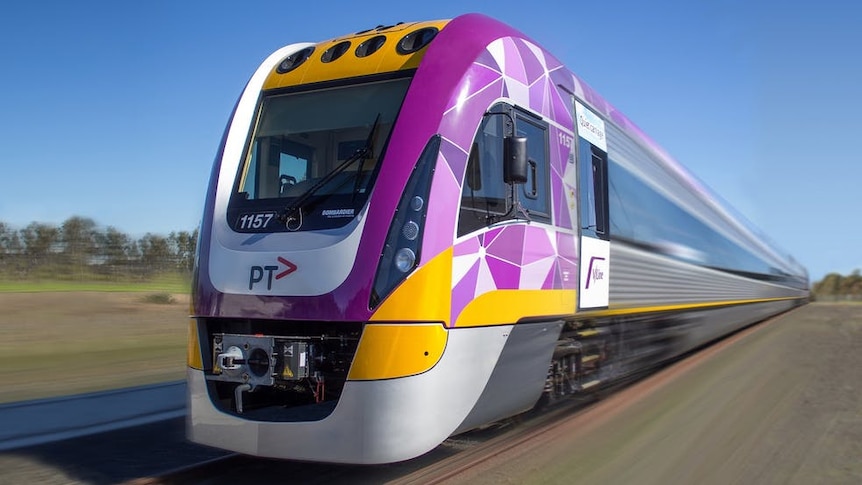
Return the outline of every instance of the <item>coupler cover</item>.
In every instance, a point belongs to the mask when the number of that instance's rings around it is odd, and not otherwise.
[[[309,346],[307,342],[273,337],[230,334],[216,334],[213,339],[213,372],[207,379],[250,384],[252,387],[263,386],[273,386],[279,381],[297,381],[309,377],[310,371]]]

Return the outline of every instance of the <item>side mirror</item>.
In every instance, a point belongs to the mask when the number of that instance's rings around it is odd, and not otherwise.
[[[503,172],[504,182],[508,184],[521,184],[526,183],[528,174],[527,151],[527,137],[521,137],[513,136],[504,138],[504,163]]]

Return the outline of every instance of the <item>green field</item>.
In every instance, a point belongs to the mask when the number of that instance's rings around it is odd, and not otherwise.
[[[0,296],[0,365],[4,370],[4,384],[0,390],[0,402],[7,402],[80,393],[182,379],[185,375],[185,355],[189,307],[187,286],[158,284],[134,285],[52,283],[4,286]],[[169,290],[183,288],[176,293]]]
[[[90,279],[82,281],[72,280],[18,280],[0,279],[0,292],[59,292],[82,291],[115,292],[149,292],[188,293],[190,289],[190,281],[187,277],[176,274],[166,274],[150,278],[145,281],[101,281]]]

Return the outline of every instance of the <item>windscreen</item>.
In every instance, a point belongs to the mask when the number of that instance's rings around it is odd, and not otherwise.
[[[235,230],[249,232],[330,228],[344,225],[356,215],[367,200],[385,146],[409,84],[409,79],[399,79],[303,92],[267,96],[263,98],[257,122],[245,161],[239,173],[234,196],[229,207],[228,216]]]

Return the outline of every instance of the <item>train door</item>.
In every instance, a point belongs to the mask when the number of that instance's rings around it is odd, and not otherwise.
[[[576,128],[578,139],[578,155],[579,231],[580,235],[579,256],[579,277],[578,310],[606,308],[609,302],[610,258],[607,164],[607,147],[604,120],[575,100]]]

